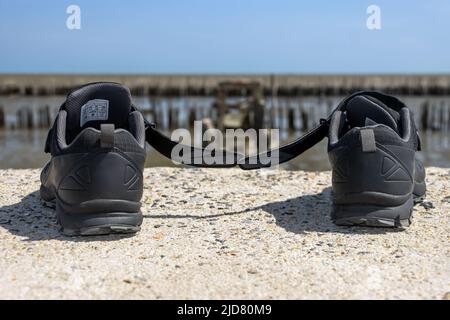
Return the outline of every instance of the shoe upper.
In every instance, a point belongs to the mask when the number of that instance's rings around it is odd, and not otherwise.
[[[125,151],[145,148],[145,134],[144,121],[141,113],[133,108],[129,89],[119,84],[113,83],[93,83],[81,87],[68,94],[66,101],[62,104],[47,138],[46,149],[53,156],[74,152],[78,150],[85,151],[98,146],[100,142],[100,125],[105,124],[114,124],[115,133],[120,137],[115,146]]]
[[[420,142],[414,122],[412,111],[397,98],[377,92],[360,92],[345,99],[333,114],[330,122],[328,152],[333,171],[333,189],[336,201],[344,203],[353,202],[376,203],[381,200],[392,201],[392,205],[409,197],[414,187],[414,182],[423,182],[425,177],[423,166],[415,157],[415,152],[420,149]],[[364,197],[359,196],[352,198],[352,194],[365,193]]]
[[[91,83],[72,91],[60,108],[53,125],[49,132],[46,143],[46,152],[50,153],[52,157],[41,173],[41,195],[47,200],[56,197],[69,202],[81,202],[97,198],[116,198],[136,201],[142,197],[142,173],[146,155],[145,146],[145,129],[143,117],[133,106],[129,89],[117,83]]]

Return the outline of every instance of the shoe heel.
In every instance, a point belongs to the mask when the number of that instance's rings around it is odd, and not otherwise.
[[[333,205],[331,215],[332,220],[336,225],[345,226],[358,226],[381,227],[406,227],[411,225],[413,205],[413,199],[412,197],[404,203],[398,206],[393,206],[387,207],[375,205],[352,204],[338,205]]]
[[[64,235],[73,236],[81,235],[83,236],[94,235],[117,234],[125,234],[138,232],[143,219],[141,212],[139,210],[139,203],[132,204],[121,201],[107,200],[97,200],[93,206],[85,203],[78,206],[67,211],[67,206],[63,205],[58,200],[56,204],[56,213],[57,219],[61,227],[61,231]],[[112,208],[119,211],[109,212],[101,212],[101,207],[106,208]],[[133,206],[135,212],[126,212],[120,209],[128,209]]]
[[[134,233],[138,231],[143,219],[140,210],[140,201],[143,191],[143,183],[142,170],[138,167],[125,155],[118,152],[109,151],[93,153],[75,165],[71,171],[64,177],[59,185],[56,195],[56,213],[63,233],[67,235],[99,235],[113,233]]]

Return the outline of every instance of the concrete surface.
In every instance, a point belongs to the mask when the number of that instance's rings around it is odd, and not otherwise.
[[[415,207],[413,225],[405,230],[337,227],[332,224],[329,217],[330,187],[330,172],[259,171],[247,172],[238,170],[153,168],[145,170],[144,219],[142,231],[134,237],[105,236],[101,237],[63,237],[58,232],[53,210],[42,206],[38,197],[39,170],[0,170],[0,298],[85,298],[89,299],[146,298],[168,299],[173,298],[276,298],[299,299],[311,298],[442,299],[448,298],[450,274],[449,245],[450,169],[428,168],[428,195],[425,203]]]

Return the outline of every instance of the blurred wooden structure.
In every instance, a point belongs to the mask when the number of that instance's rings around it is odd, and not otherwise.
[[[51,125],[57,110],[68,92],[76,87],[89,82],[104,81],[120,82],[129,87],[132,93],[134,102],[139,106],[146,118],[157,123],[160,129],[167,130],[183,127],[187,128],[193,126],[193,121],[209,118],[216,128],[279,128],[283,130],[305,131],[311,128],[323,117],[328,116],[334,106],[345,96],[352,92],[363,90],[378,90],[397,95],[413,110],[417,123],[421,129],[441,130],[446,131],[450,130],[450,74],[416,75],[248,75],[62,75],[42,74],[30,75],[0,74],[0,128],[15,129],[47,128]]]
[[[0,95],[44,96],[55,95],[64,95],[73,88],[89,82],[104,81],[120,82],[127,86],[131,89],[133,96],[214,96],[220,84],[224,82],[245,81],[260,83],[264,96],[270,96],[274,94],[278,96],[323,96],[346,95],[351,92],[362,90],[378,90],[399,95],[450,95],[450,74],[385,75],[381,74],[355,75],[350,74],[340,75],[277,75],[271,74],[263,75],[66,75],[44,74],[0,74]]]
[[[262,87],[259,82],[253,81],[227,81],[219,83],[217,91],[217,99],[214,106],[217,110],[217,120],[216,122],[218,129],[223,130],[229,128],[239,128],[246,129],[250,128],[259,129],[264,127],[264,112],[265,110],[262,91]]]

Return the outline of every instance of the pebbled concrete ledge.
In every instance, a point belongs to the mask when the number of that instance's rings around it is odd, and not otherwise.
[[[448,299],[450,288],[449,222],[450,212],[450,169],[428,168],[428,195],[425,204],[415,207],[413,225],[404,230],[337,227],[329,220],[330,172],[258,171],[249,172],[241,170],[152,168],[145,170],[144,219],[142,231],[134,237],[64,237],[58,233],[53,210],[42,206],[38,197],[39,170],[0,170],[0,298],[81,298],[94,299],[143,298],[156,299],[274,298],[301,299],[309,298],[344,299],[355,298],[396,299],[417,298]]]

